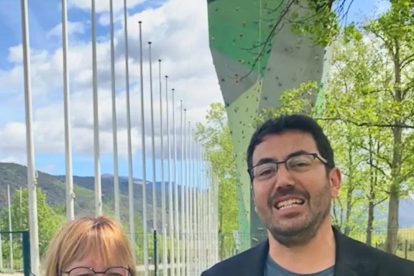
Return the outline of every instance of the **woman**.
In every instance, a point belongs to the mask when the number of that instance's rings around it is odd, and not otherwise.
[[[135,266],[129,242],[121,227],[113,221],[105,217],[96,217],[98,218],[85,217],[69,222],[57,233],[50,243],[44,259],[43,270],[46,276],[93,276],[99,274],[110,276],[136,276]]]

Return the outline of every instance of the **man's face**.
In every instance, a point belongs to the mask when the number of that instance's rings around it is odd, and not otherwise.
[[[315,236],[322,223],[326,221],[330,212],[331,199],[337,197],[341,179],[339,169],[333,168],[327,176],[325,166],[321,160],[312,157],[308,167],[297,161],[289,164],[295,168],[287,170],[285,164],[279,164],[277,172],[271,177],[254,177],[253,181],[254,197],[257,212],[271,234],[278,242],[288,247],[304,245]],[[252,159],[253,166],[267,159],[280,162],[299,152],[305,153],[316,154],[321,157],[313,137],[307,133],[296,131],[289,131],[279,135],[268,135],[255,149]],[[266,171],[261,174],[266,176]]]

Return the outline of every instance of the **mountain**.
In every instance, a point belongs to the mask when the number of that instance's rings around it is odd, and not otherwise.
[[[4,208],[7,204],[7,185],[10,185],[11,195],[12,199],[16,189],[27,188],[27,167],[12,163],[0,163],[0,210]],[[66,191],[65,184],[65,176],[53,176],[42,172],[38,172],[37,184],[39,189],[46,195],[46,201],[50,207],[56,208],[65,206]],[[94,195],[94,177],[83,177],[73,176],[75,196],[75,214],[79,216],[95,214]],[[105,213],[114,214],[114,187],[113,185],[114,179],[112,175],[106,174],[101,176],[103,208]],[[128,222],[129,207],[128,194],[128,177],[119,177],[121,218]],[[134,179],[134,203],[135,211],[142,219],[143,199],[142,187],[143,183],[142,179]],[[153,201],[152,190],[152,182],[147,181],[146,187],[147,195],[147,215],[149,228],[153,227],[152,205]],[[161,205],[161,192],[162,182],[156,182],[156,186],[157,206]],[[161,227],[161,208],[157,207],[157,215],[158,226]],[[181,186],[178,184],[179,198],[179,204],[181,201]],[[168,194],[168,182],[166,182],[166,191]]]

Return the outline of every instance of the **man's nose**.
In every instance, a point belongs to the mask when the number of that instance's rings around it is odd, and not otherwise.
[[[293,178],[292,175],[287,169],[285,165],[286,164],[280,164],[276,173],[274,189],[282,189],[289,186],[293,186],[294,184]]]

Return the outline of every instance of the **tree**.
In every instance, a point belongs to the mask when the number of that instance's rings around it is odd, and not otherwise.
[[[39,247],[40,255],[43,255],[50,241],[57,231],[65,222],[65,217],[57,214],[47,205],[45,195],[38,187],[37,192],[38,223],[39,243]],[[19,230],[29,230],[28,215],[28,192],[27,188],[22,190],[22,195],[19,190],[15,190],[15,193],[11,208],[12,216],[12,228],[14,231]],[[2,210],[0,214],[2,229],[8,229],[8,208]],[[22,197],[22,204],[20,209],[20,197]]]
[[[204,125],[199,122],[196,127],[196,139],[204,145],[205,151],[212,170],[218,178],[219,191],[218,192],[218,198],[219,233],[223,238],[220,239],[220,250],[222,257],[225,249],[230,250],[234,242],[230,239],[224,239],[225,235],[231,237],[233,231],[237,229],[238,225],[238,219],[237,206],[236,185],[238,181],[237,176],[236,164],[230,131],[226,119],[225,107],[219,103],[213,103],[210,108],[206,117],[208,122]]]

